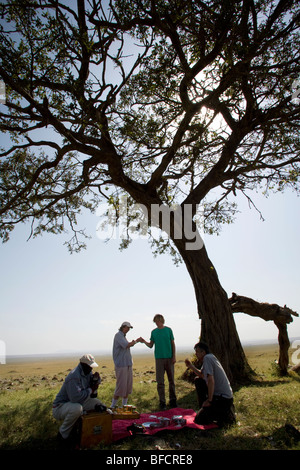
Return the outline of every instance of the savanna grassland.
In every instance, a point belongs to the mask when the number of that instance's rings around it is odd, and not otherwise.
[[[300,428],[300,376],[295,372],[290,371],[288,376],[282,377],[278,375],[275,363],[278,356],[278,345],[265,345],[244,348],[250,364],[256,374],[251,384],[234,389],[234,398],[237,420],[235,425],[227,429],[217,429],[202,431],[185,428],[179,431],[163,431],[151,437],[143,436],[131,437],[109,445],[100,444],[96,449],[119,450],[179,450],[300,450],[299,434]],[[0,450],[57,450],[56,437],[59,425],[52,417],[52,402],[68,372],[77,365],[79,359],[75,356],[59,360],[54,358],[45,360],[20,362],[10,362],[0,365]],[[152,354],[134,355],[134,388],[130,401],[141,413],[154,412],[158,410],[154,360]],[[190,353],[177,353],[176,374],[178,406],[197,410],[197,401],[193,384],[182,379],[182,375],[186,369],[184,359]],[[96,356],[102,381],[98,391],[98,397],[109,407],[115,386],[113,363],[111,357],[102,357]]]

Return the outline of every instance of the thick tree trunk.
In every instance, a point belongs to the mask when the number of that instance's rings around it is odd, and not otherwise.
[[[252,372],[247,362],[236,328],[230,304],[226,293],[222,287],[218,278],[216,271],[209,258],[206,251],[205,246],[197,250],[187,250],[184,240],[173,240],[185,263],[193,283],[198,307],[198,314],[201,321],[201,333],[200,338],[208,344],[210,351],[218,357],[231,382],[239,383],[244,382],[249,380]],[[197,342],[197,336],[194,341]]]
[[[236,328],[228,297],[221,285],[216,271],[208,256],[207,252],[193,219],[192,209],[190,205],[178,208],[173,213],[169,207],[157,205],[156,209],[152,206],[148,208],[147,204],[144,212],[148,214],[148,225],[156,226],[168,234],[184,261],[193,283],[201,326],[200,339],[207,343],[211,351],[220,361],[230,381],[237,383],[244,383],[250,380],[252,372],[247,362]],[[195,343],[199,340],[199,336],[195,336]],[[149,218],[151,213],[151,221]]]

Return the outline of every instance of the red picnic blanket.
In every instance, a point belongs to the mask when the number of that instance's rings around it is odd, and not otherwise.
[[[112,424],[113,442],[131,435],[127,428],[133,424],[141,424],[158,421],[153,416],[158,418],[163,417],[172,420],[173,416],[183,416],[181,417],[187,421],[184,425],[180,425],[173,423],[167,426],[157,427],[145,427],[145,434],[151,435],[163,430],[165,431],[172,430],[178,430],[187,427],[202,430],[217,428],[217,424],[203,425],[194,424],[196,413],[193,409],[175,408],[165,411],[143,414],[142,413],[138,419],[121,420],[113,419]]]

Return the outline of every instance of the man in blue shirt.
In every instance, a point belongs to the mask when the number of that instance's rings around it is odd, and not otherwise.
[[[99,367],[93,356],[88,353],[80,358],[80,361],[76,368],[69,373],[64,382],[53,403],[53,417],[58,420],[64,420],[59,429],[58,438],[61,442],[68,443],[71,439],[71,433],[77,420],[83,413],[83,411],[91,411],[95,409],[105,412],[106,408],[96,396],[96,392],[100,382],[99,373],[97,376],[98,381],[92,381],[93,375],[92,371],[94,367]]]

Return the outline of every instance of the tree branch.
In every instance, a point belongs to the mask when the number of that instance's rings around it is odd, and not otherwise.
[[[238,294],[232,292],[232,296],[229,300],[231,307],[233,313],[239,312],[248,314],[252,316],[260,317],[266,321],[270,321],[271,320],[277,323],[284,324],[293,322],[293,316],[299,317],[299,314],[286,306],[282,307],[276,304],[262,303],[256,301],[248,297],[236,295]]]

